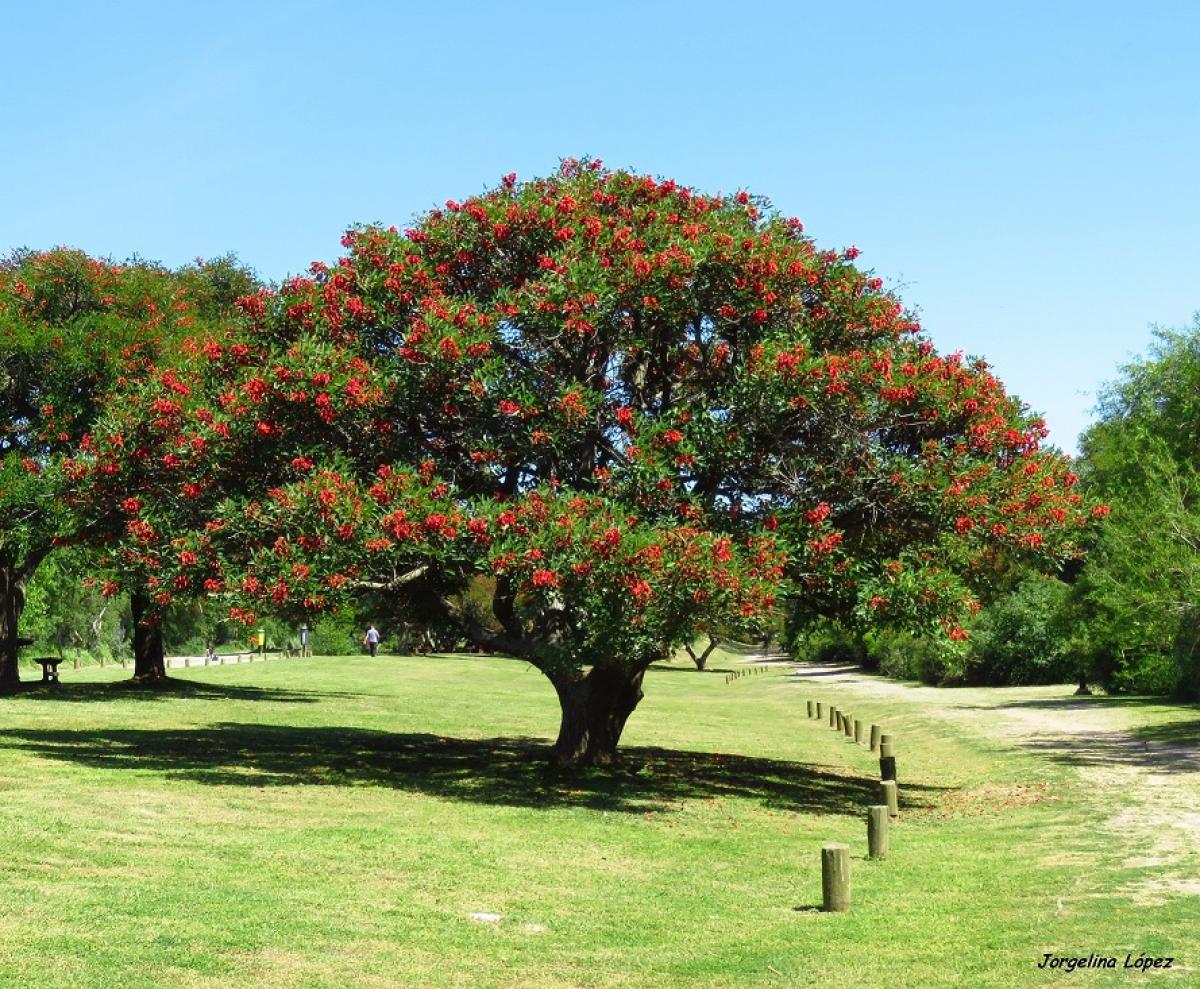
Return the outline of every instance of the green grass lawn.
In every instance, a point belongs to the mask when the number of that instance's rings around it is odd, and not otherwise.
[[[703,674],[682,663],[652,670],[623,744],[637,774],[589,774],[564,783],[544,775],[545,746],[557,728],[557,706],[549,683],[525,664],[488,658],[305,659],[174,672],[170,690],[138,691],[120,685],[121,670],[66,670],[59,690],[32,689],[0,701],[0,987],[518,987],[929,986],[1125,985],[1133,972],[1039,972],[1042,953],[1174,954],[1174,970],[1141,977],[1171,984],[1195,984],[1200,963],[1200,896],[1166,894],[1149,902],[1135,891],[1172,866],[1134,866],[1098,818],[1115,814],[1069,759],[994,736],[987,711],[971,722],[931,716],[917,700],[769,673],[726,683],[727,657]],[[878,764],[868,751],[803,715],[807,698],[833,701],[896,735],[903,796],[887,862],[865,860],[865,805],[873,803]],[[819,848],[829,839],[849,842],[854,856],[854,906],[848,915],[820,913]],[[1192,708],[1113,706],[1138,732],[1194,740],[1200,719]],[[470,918],[483,912],[501,915],[495,924]]]

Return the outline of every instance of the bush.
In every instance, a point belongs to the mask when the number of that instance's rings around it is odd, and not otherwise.
[[[786,633],[786,648],[799,658],[832,665],[852,663],[872,665],[861,635],[833,621],[823,620],[814,624],[802,627],[789,627]]]
[[[983,611],[973,625],[967,675],[972,682],[993,685],[1022,685],[1066,682],[1075,679],[1078,667],[1065,631],[1065,616],[1070,588],[1063,582],[1049,577],[1031,576],[1018,585],[1014,591]]]
[[[964,682],[966,666],[962,652],[949,640],[935,636],[918,636],[902,631],[885,630],[870,634],[866,646],[873,662],[883,674],[897,678],[914,680],[933,685],[949,685]]]
[[[351,610],[347,609],[319,618],[313,625],[310,639],[312,651],[315,655],[342,656],[359,654],[362,650],[361,642],[363,633],[356,615]]]

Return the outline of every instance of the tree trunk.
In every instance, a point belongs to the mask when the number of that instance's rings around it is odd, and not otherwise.
[[[627,720],[643,697],[642,687],[645,665],[631,669],[627,667],[593,667],[587,674],[575,673],[552,678],[561,706],[560,732],[554,746],[553,761],[560,768],[614,764],[617,760],[617,747]]]
[[[161,622],[161,616],[152,608],[148,596],[143,592],[136,592],[131,595],[131,606],[134,634],[134,660],[135,664],[133,683],[147,683],[160,681],[166,677]]]
[[[1088,688],[1086,673],[1081,671],[1079,674],[1078,687],[1074,695],[1091,695],[1092,691]]]
[[[713,635],[708,634],[709,643],[702,653],[697,654],[690,643],[685,643],[685,649],[696,666],[698,671],[704,671],[709,657],[716,648],[718,641]]]
[[[46,554],[46,550],[32,550],[22,563],[16,564],[8,563],[0,568],[0,693],[14,691],[20,687],[18,653],[21,643],[19,635],[19,622],[25,605],[28,582]]]
[[[0,571],[0,644],[0,692],[12,692],[20,687],[20,679],[18,661],[19,638],[18,634],[19,620],[24,604],[24,587],[8,567]]]

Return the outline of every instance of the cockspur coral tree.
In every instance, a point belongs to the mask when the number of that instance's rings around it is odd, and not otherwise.
[[[97,536],[108,506],[100,506],[81,528],[65,509],[64,496],[83,478],[61,468],[76,462],[73,453],[88,459],[95,437],[94,428],[113,392],[126,390],[154,369],[183,335],[195,332],[224,310],[254,282],[228,258],[173,271],[142,261],[116,263],[92,258],[76,250],[59,248],[48,251],[17,251],[0,260],[0,611],[0,690],[18,685],[18,627],[29,579],[56,544]]]
[[[930,629],[952,641],[965,636],[959,622],[997,553],[1019,553],[1051,565],[1075,553],[1091,514],[1063,457],[1039,449],[1046,429],[1003,390],[984,363],[938,355],[897,299],[853,263],[857,250],[820,250],[801,228],[749,195],[710,196],[670,181],[568,160],[555,177],[520,183],[510,175],[494,190],[428,213],[409,230],[358,228],[347,234],[341,260],[242,300],[246,323],[227,339],[196,344],[170,378],[149,379],[121,413],[140,419],[141,457],[160,479],[130,509],[127,533],[113,557],[153,583],[162,599],[199,590],[232,595],[231,614],[252,624],[263,611],[315,612],[364,587],[391,590],[437,610],[478,643],[526,659],[550,678],[563,708],[554,758],[562,765],[609,762],[641,693],[644,671],[703,624],[730,619],[753,625],[783,595],[797,596],[817,611]],[[491,615],[475,614],[461,602],[468,579],[494,580]],[[89,470],[128,459],[128,446],[92,449]]]

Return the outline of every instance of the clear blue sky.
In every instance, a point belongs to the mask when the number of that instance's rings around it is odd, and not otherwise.
[[[860,246],[863,259],[919,309],[939,348],[985,355],[1012,390],[1048,417],[1053,441],[1071,451],[1101,382],[1149,342],[1149,324],[1184,325],[1200,301],[1200,3],[835,3],[510,3],[98,3],[5,4],[0,52],[0,248],[68,244],[117,259],[136,253],[171,264],[232,251],[271,280],[337,254],[340,231],[355,221],[405,222],[431,205],[477,192],[511,170],[527,176],[549,172],[562,156],[587,154],[713,191],[747,188],[801,219],[822,247]]]

